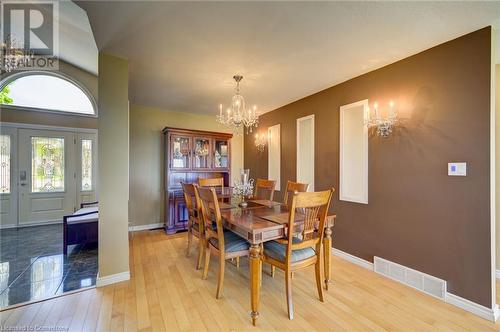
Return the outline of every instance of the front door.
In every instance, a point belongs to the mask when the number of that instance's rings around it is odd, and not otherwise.
[[[73,213],[76,208],[76,186],[77,182],[76,159],[77,147],[76,134],[72,132],[25,129],[19,129],[18,150],[18,160],[19,166],[18,181],[19,226],[54,222],[61,220],[63,215]]]

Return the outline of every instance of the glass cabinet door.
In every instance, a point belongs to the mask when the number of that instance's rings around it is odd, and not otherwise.
[[[190,137],[178,136],[172,135],[171,140],[171,163],[170,167],[173,169],[190,169],[190,159],[191,139]]]
[[[206,138],[196,138],[195,136],[193,147],[193,168],[206,169],[211,168],[210,161],[210,140]]]
[[[228,168],[229,166],[229,150],[228,141],[226,140],[222,140],[216,139],[215,141],[214,162],[214,167],[217,168]]]

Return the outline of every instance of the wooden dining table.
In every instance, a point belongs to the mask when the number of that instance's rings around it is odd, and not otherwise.
[[[288,208],[284,204],[267,200],[249,200],[247,208],[240,208],[236,202],[232,199],[224,199],[219,203],[225,228],[235,233],[249,242],[250,246],[249,262],[250,272],[251,316],[253,325],[255,325],[259,316],[259,306],[262,269],[261,252],[262,243],[283,238],[288,224]],[[323,242],[324,250],[324,286],[327,291],[330,280],[331,242],[332,229],[336,215],[329,215],[325,223],[325,233]],[[295,221],[296,227],[301,228],[300,213]]]

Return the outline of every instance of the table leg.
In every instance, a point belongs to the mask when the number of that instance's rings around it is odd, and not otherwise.
[[[258,270],[262,265],[260,260],[260,253],[261,249],[259,244],[254,244],[250,246],[250,256],[249,260],[250,268],[250,279],[251,301],[251,314],[252,322],[255,327],[257,319],[259,316],[259,312],[258,312],[260,296],[260,285],[261,271]]]
[[[332,231],[330,227],[326,227],[325,231],[324,242],[323,240],[324,250],[324,259],[325,289],[328,290],[328,288],[330,280],[331,251],[331,239]]]

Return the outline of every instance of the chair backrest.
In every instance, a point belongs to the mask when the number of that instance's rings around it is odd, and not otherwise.
[[[289,206],[291,198],[291,194],[295,192],[306,192],[309,185],[310,184],[305,183],[301,183],[289,181],[287,181],[287,184],[286,189],[284,195],[284,204],[288,206]]]
[[[325,223],[331,199],[335,190],[333,188],[329,190],[316,192],[294,192],[289,212],[289,221],[287,239],[287,252],[286,259],[289,265],[291,261],[291,256],[292,250],[302,249],[309,247],[315,247],[323,242]],[[300,232],[296,234],[295,230],[296,218],[303,224],[300,228]],[[294,243],[293,238],[297,235],[301,235],[301,241]],[[317,228],[317,237],[314,233]],[[299,209],[300,213],[296,211]]]
[[[224,252],[224,238],[222,220],[219,204],[216,193],[214,188],[194,187],[198,194],[200,201],[202,215],[205,228],[205,233],[207,242],[212,237],[217,239],[219,248],[218,249]]]
[[[203,221],[201,217],[201,207],[200,200],[198,194],[196,190],[196,184],[186,183],[181,183],[183,189],[184,197],[189,216],[189,222],[193,223],[197,223],[201,226],[199,228],[201,234],[203,232]]]
[[[275,180],[271,180],[261,179],[258,178],[256,182],[255,188],[255,192],[254,197],[257,199],[264,199],[273,200],[276,182]]]
[[[223,190],[224,186],[224,180],[221,176],[221,178],[199,178],[198,181],[200,187],[222,187]]]

